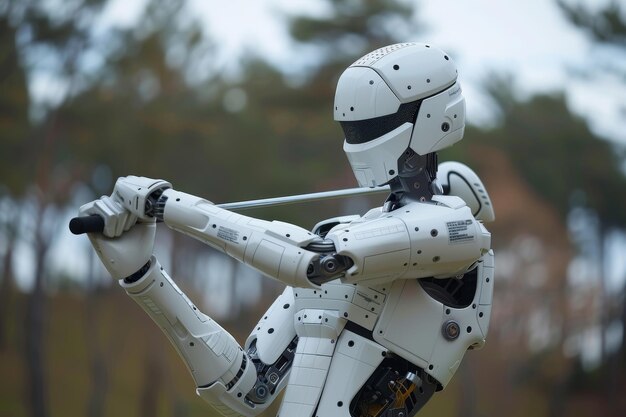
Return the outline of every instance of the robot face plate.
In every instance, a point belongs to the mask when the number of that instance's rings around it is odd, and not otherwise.
[[[404,123],[399,127],[380,137],[365,143],[356,144],[352,144],[345,140],[343,148],[349,160],[358,182],[361,187],[372,187],[385,184],[396,176],[398,168],[397,163],[399,157],[409,145],[413,128],[412,123]]]

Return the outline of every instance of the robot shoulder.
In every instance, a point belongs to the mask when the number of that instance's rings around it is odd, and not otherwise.
[[[324,237],[332,229],[337,226],[341,224],[347,224],[353,222],[361,217],[358,215],[349,215],[347,216],[341,216],[335,217],[318,222],[313,228],[312,231],[315,234]]]
[[[457,196],[463,199],[476,219],[486,222],[490,222],[495,219],[495,215],[491,201],[484,185],[476,173],[466,165],[458,162],[451,161],[442,163],[438,167],[437,181],[443,188],[445,194],[450,195]]]

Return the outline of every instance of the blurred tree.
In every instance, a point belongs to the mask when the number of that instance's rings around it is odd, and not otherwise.
[[[45,310],[44,281],[45,275],[44,260],[54,236],[54,216],[50,216],[51,207],[67,193],[67,180],[55,167],[52,155],[58,132],[54,114],[46,114],[46,119],[35,125],[29,118],[29,112],[36,110],[32,97],[27,94],[26,81],[40,74],[41,65],[48,65],[47,71],[52,74],[62,74],[68,83],[79,70],[81,53],[88,41],[88,27],[94,15],[102,6],[102,2],[93,1],[86,5],[75,2],[56,8],[48,2],[4,2],[0,2],[0,42],[4,45],[1,82],[6,88],[2,98],[2,122],[8,129],[3,129],[3,146],[7,150],[1,153],[3,181],[10,198],[15,199],[26,195],[29,187],[34,187],[32,218],[26,223],[32,225],[32,246],[34,253],[34,284],[26,309],[24,358],[28,368],[28,380],[29,400],[33,416],[47,416],[48,412],[44,368],[44,314]],[[7,234],[13,244],[12,231]],[[16,219],[12,219],[12,224],[19,224]],[[7,116],[12,122],[6,122]]]
[[[502,369],[524,369],[525,378],[550,394],[549,415],[557,416],[565,413],[569,379],[575,364],[562,356],[563,347],[580,333],[588,331],[598,324],[594,312],[589,306],[598,295],[594,290],[577,289],[568,282],[573,254],[570,248],[576,243],[568,238],[567,219],[583,198],[585,206],[600,223],[586,223],[586,234],[600,236],[599,241],[606,239],[606,231],[623,228],[626,223],[626,201],[615,197],[613,190],[626,189],[620,149],[615,145],[593,134],[583,120],[570,112],[561,94],[535,96],[523,102],[514,97],[511,77],[492,77],[492,82],[487,87],[498,106],[501,118],[498,127],[486,130],[468,127],[464,141],[441,153],[442,159],[459,159],[467,161],[481,172],[494,199],[497,215],[497,221],[490,227],[498,254],[500,274],[496,298],[507,307],[494,311],[491,342],[510,352]],[[572,294],[589,301],[575,303]],[[603,299],[595,308],[602,307]],[[545,363],[545,368],[536,366]]]
[[[24,139],[28,131],[28,93],[26,77],[18,61],[18,51],[15,43],[16,35],[16,28],[11,25],[6,15],[0,15],[0,90],[4,93],[0,94],[0,130],[2,134],[2,144],[3,150],[0,154],[0,174],[4,187],[0,188],[0,196],[3,208],[0,218],[0,235],[4,237],[5,242],[1,258],[2,272],[0,287],[0,351],[7,346],[6,322],[10,316],[11,297],[14,287],[12,270],[13,266],[13,250],[17,236],[16,224],[19,213],[14,202],[5,195],[9,192],[6,184],[14,184],[23,189],[27,176],[28,164],[22,164],[16,167],[12,162],[17,156],[25,153]]]
[[[619,47],[626,46],[626,18],[624,15],[623,4],[616,0],[611,0],[604,5],[594,8],[590,8],[588,4],[576,0],[572,1],[561,0],[557,0],[557,4],[570,22],[588,33],[595,41],[605,45],[613,45]]]
[[[579,1],[569,2],[562,0],[558,0],[557,3],[565,16],[572,24],[587,33],[593,41],[595,50],[603,50],[609,58],[600,61],[589,70],[582,73],[591,79],[601,74],[615,77],[623,84],[626,80],[626,22],[626,9],[621,1],[613,0],[601,6],[592,8],[588,5]],[[610,392],[609,400],[614,410],[618,394],[616,388],[619,370],[626,368],[626,280],[624,280],[623,289],[620,295],[610,294],[605,283],[602,293],[608,302],[604,304],[602,312],[602,341],[601,350],[605,363],[606,377],[609,382]],[[610,262],[607,252],[607,246],[611,232],[618,226],[623,232],[626,227],[626,222],[616,225],[611,218],[607,219],[599,213],[600,258],[599,262],[601,275],[606,282],[608,275],[606,267]],[[621,321],[622,333],[622,341],[617,352],[613,354],[608,353],[607,340],[607,329],[613,321]],[[621,184],[610,183],[606,185],[611,189],[619,189],[614,187]],[[626,115],[626,105],[622,102],[621,113]],[[622,209],[623,215],[623,204],[617,204],[616,210]],[[608,203],[616,205],[613,197]]]

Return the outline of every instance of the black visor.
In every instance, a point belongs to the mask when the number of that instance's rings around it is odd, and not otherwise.
[[[369,142],[390,132],[407,122],[414,123],[416,119],[422,99],[409,103],[401,104],[397,112],[392,114],[364,120],[352,121],[340,121],[346,140],[350,144],[360,144]]]

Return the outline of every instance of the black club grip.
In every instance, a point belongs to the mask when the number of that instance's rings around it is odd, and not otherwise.
[[[69,228],[72,233],[76,235],[87,233],[94,233],[98,232],[100,233],[104,230],[105,224],[103,217],[96,215],[85,216],[72,218],[69,224]]]

